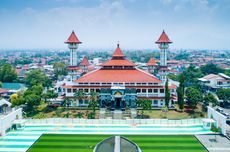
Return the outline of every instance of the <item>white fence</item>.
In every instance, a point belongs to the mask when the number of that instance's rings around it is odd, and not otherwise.
[[[22,117],[22,108],[20,108],[16,110],[14,109],[12,109],[12,112],[6,115],[1,117],[0,120],[0,135],[1,133],[0,137],[2,135],[5,135],[5,131],[12,126],[13,121],[17,119],[21,119]]]
[[[112,124],[117,125],[157,125],[191,125],[202,124],[202,119],[185,119],[177,120],[159,119],[125,119],[127,120],[121,119],[87,119],[69,118],[49,118],[45,119],[26,119],[26,124],[53,124],[51,125],[60,124],[95,124],[108,125]]]

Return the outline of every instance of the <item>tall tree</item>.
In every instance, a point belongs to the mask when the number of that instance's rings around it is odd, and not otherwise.
[[[16,72],[14,68],[9,64],[5,64],[1,66],[0,69],[0,81],[5,82],[16,82],[18,81],[18,77]]]
[[[186,97],[189,107],[193,109],[193,111],[196,107],[198,103],[203,101],[203,97],[201,92],[197,89],[192,87],[188,87],[186,90]]]
[[[90,101],[88,107],[92,109],[94,114],[96,110],[96,109],[98,106],[98,97],[97,99],[98,95],[96,92],[90,92]]]
[[[165,83],[165,105],[168,109],[169,108],[170,96],[169,84],[168,79],[167,79]]]
[[[179,109],[182,111],[184,107],[184,96],[185,86],[184,82],[185,84],[185,79],[183,74],[182,73],[179,77],[179,88],[178,86],[177,91],[178,101]]]

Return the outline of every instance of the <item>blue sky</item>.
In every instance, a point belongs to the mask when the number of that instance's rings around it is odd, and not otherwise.
[[[129,49],[156,49],[157,45],[154,43],[162,32],[163,28],[173,42],[171,49],[230,49],[230,0],[0,0],[0,48],[7,49],[12,49],[16,48],[20,49],[59,48],[66,48],[64,42],[68,37],[72,30],[74,29],[80,39],[83,43],[79,48],[101,49],[114,48],[118,40],[122,48]]]

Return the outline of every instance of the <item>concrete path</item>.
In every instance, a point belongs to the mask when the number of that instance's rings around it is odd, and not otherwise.
[[[224,136],[220,135],[216,135],[216,138],[215,135],[196,135],[197,139],[207,148],[209,152],[230,152],[230,140]]]

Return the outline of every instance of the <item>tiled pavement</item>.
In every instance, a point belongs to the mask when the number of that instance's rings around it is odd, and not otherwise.
[[[196,135],[197,139],[207,148],[209,152],[230,152],[230,140],[224,136],[220,135]]]

